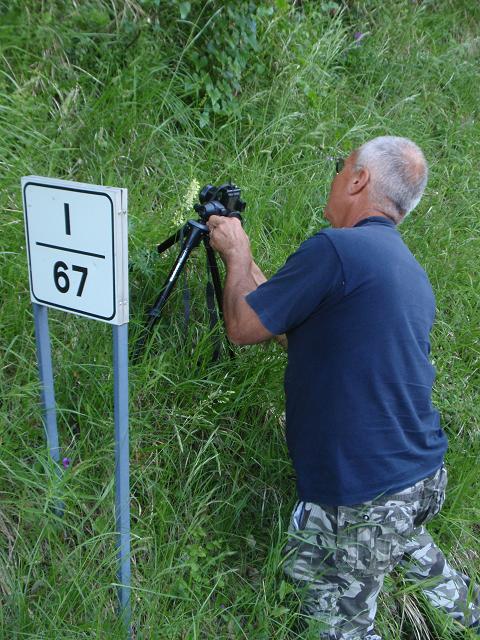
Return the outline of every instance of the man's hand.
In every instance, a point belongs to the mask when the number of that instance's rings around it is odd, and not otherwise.
[[[236,259],[252,261],[249,239],[243,228],[239,219],[234,217],[214,216],[209,217],[207,223],[210,233],[209,235],[210,245],[214,250],[218,251],[223,261],[227,263],[232,259]]]

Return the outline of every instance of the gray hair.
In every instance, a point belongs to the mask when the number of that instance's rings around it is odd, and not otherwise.
[[[373,139],[361,146],[357,151],[355,158],[355,171],[366,167],[370,173],[371,197],[397,225],[406,215],[416,207],[422,197],[428,178],[428,168],[426,160],[422,151],[415,143],[406,138],[391,136],[382,136]]]

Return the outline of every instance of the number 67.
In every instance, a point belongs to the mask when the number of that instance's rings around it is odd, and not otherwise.
[[[58,291],[65,294],[70,288],[70,281],[67,274],[68,268],[67,264],[62,261],[57,261],[54,266],[53,272],[54,282]],[[82,295],[88,274],[88,268],[76,265],[72,265],[72,270],[82,274],[76,295],[79,297]]]

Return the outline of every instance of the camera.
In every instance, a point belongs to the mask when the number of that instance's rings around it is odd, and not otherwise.
[[[237,186],[231,183],[227,183],[217,187],[209,184],[203,187],[199,193],[199,198],[200,204],[195,204],[194,208],[204,223],[208,220],[211,215],[231,217],[236,217],[242,221],[241,213],[245,210],[246,203],[240,199],[241,191]]]

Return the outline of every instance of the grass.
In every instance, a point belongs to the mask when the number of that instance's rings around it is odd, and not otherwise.
[[[321,214],[333,172],[327,157],[344,154],[376,134],[409,136],[423,148],[431,166],[431,178],[422,203],[401,228],[405,239],[429,275],[437,297],[437,319],[432,338],[432,355],[438,371],[434,395],[451,443],[447,458],[450,480],[446,506],[429,528],[455,566],[480,579],[478,477],[480,418],[477,396],[479,381],[479,307],[478,262],[480,226],[478,160],[479,8],[468,0],[351,1],[333,16],[324,3],[304,2],[297,10],[279,1],[273,14],[259,20],[257,57],[265,70],[247,70],[231,116],[214,116],[209,127],[199,127],[202,107],[185,87],[195,79],[190,54],[199,44],[200,23],[180,23],[173,2],[155,10],[156,2],[16,0],[0,5],[0,152],[1,260],[0,481],[0,633],[2,638],[121,638],[116,616],[115,577],[111,332],[108,326],[52,311],[50,319],[62,453],[73,461],[59,480],[48,456],[41,421],[20,192],[20,176],[36,174],[129,188],[132,339],[167,273],[174,255],[157,257],[153,247],[188,217],[191,185],[235,179],[248,203],[246,225],[258,264],[271,275],[301,241],[323,224]],[[131,443],[133,618],[137,639],[297,639],[298,598],[281,575],[281,554],[289,512],[295,500],[294,478],[284,442],[282,376],[287,356],[275,345],[237,348],[237,357],[210,364],[212,344],[204,298],[204,257],[199,252],[189,261],[188,278],[192,294],[192,320],[184,336],[180,292],[171,298],[144,360],[131,368]],[[461,629],[433,611],[400,575],[391,576],[379,603],[378,626],[385,640],[412,638],[450,640],[466,637]],[[66,517],[60,522],[50,510],[55,495],[65,500]],[[356,30],[367,35],[356,45]]]

